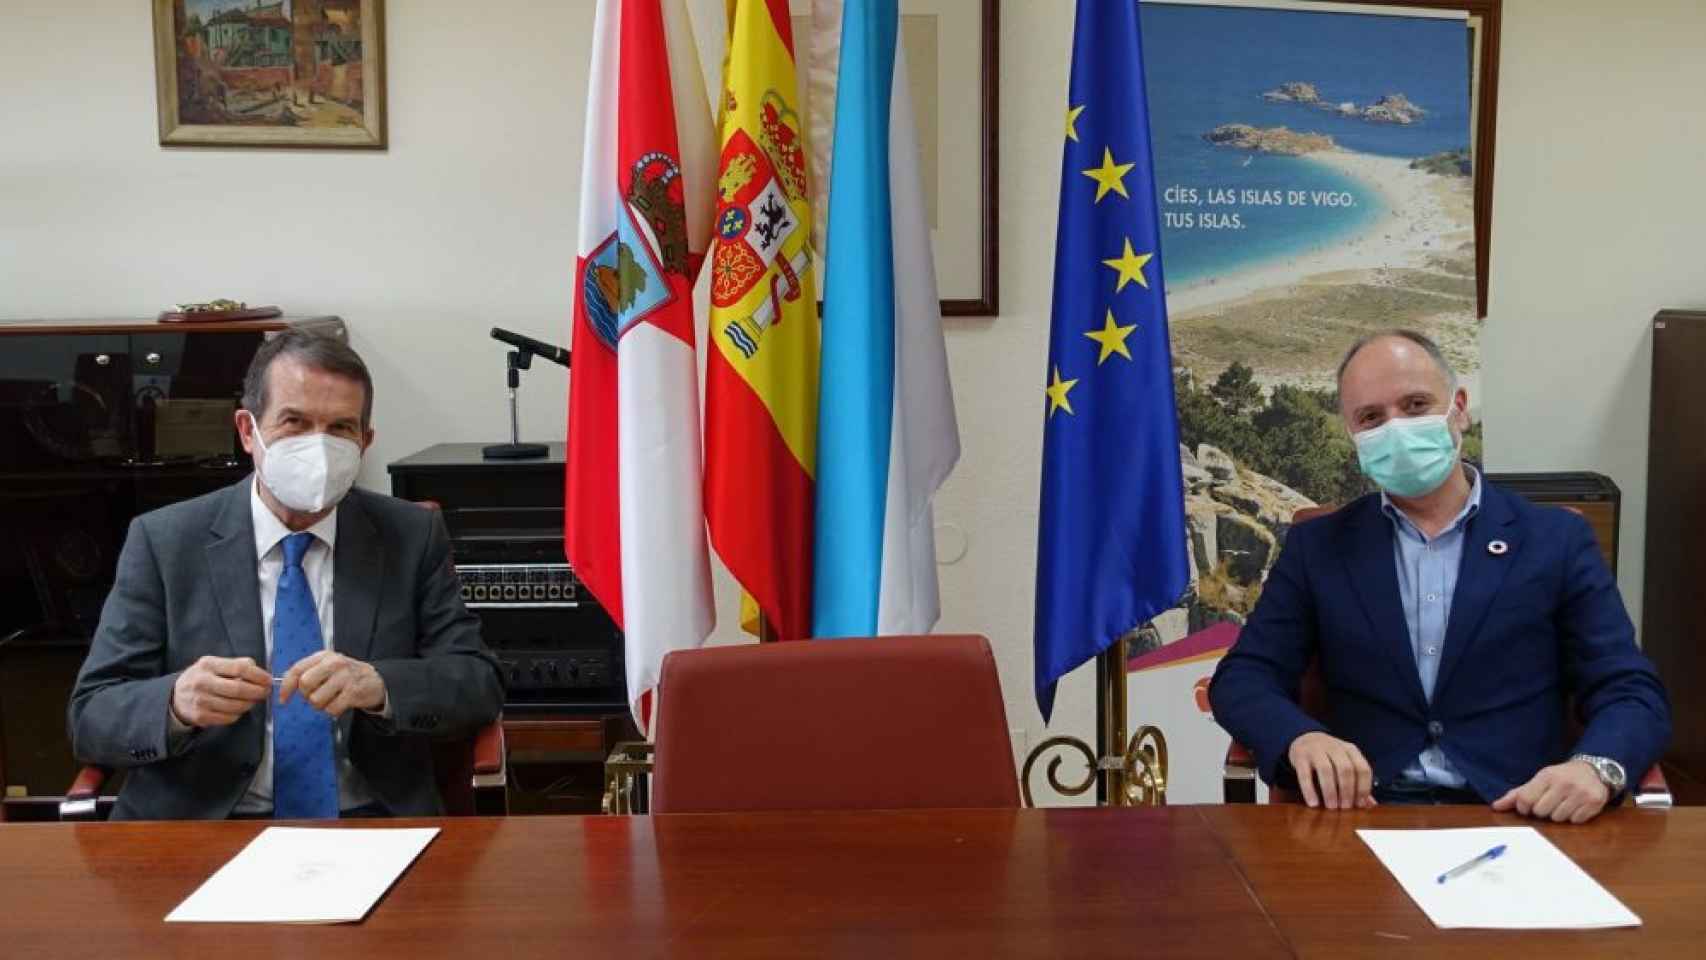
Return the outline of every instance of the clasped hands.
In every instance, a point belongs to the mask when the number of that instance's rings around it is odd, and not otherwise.
[[[1334,809],[1364,809],[1374,807],[1372,768],[1356,746],[1317,730],[1296,737],[1288,751],[1288,759],[1295,771],[1305,802],[1311,807]],[[1602,811],[1610,799],[1609,790],[1590,765],[1583,761],[1573,760],[1540,769],[1528,782],[1507,792],[1492,803],[1492,810],[1559,822],[1584,823]]]
[[[229,726],[272,693],[274,679],[250,657],[230,658],[203,656],[180,674],[174,684],[170,705],[173,715],[184,724],[194,727]],[[309,704],[335,718],[352,709],[380,712],[387,701],[384,680],[372,665],[329,650],[307,656],[292,666],[279,681],[277,702],[284,705],[292,695],[299,695]]]

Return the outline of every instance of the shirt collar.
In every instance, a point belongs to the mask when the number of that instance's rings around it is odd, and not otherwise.
[[[250,500],[257,558],[264,557],[292,532],[270,509],[259,496],[258,487],[261,481],[257,476],[251,480]],[[307,530],[330,549],[335,549],[338,507],[334,507],[332,511]]]
[[[1471,480],[1471,490],[1466,503],[1454,519],[1439,535],[1442,536],[1461,528],[1478,513],[1481,505],[1483,488],[1480,473],[1476,468],[1465,462],[1461,465]],[[1420,531],[1415,526],[1392,501],[1386,491],[1380,491],[1381,511],[1401,530],[1407,528],[1420,535]]]

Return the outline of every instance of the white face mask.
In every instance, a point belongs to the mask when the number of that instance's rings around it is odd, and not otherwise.
[[[266,487],[286,508],[303,513],[318,513],[341,501],[353,484],[360,465],[362,449],[355,441],[322,433],[297,435],[280,439],[269,447],[262,438],[258,421],[250,414],[254,438],[263,455],[260,472]]]

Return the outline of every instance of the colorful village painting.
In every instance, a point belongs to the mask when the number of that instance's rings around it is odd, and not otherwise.
[[[384,147],[381,0],[155,0],[155,29],[161,140],[163,144]]]

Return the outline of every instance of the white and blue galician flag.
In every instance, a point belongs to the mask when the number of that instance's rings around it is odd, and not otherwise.
[[[897,53],[898,0],[848,0],[837,16],[837,3],[817,0],[812,11],[819,26],[840,29],[827,225],[818,434],[813,636],[861,636],[928,632],[939,617],[932,497],[958,461],[960,449],[919,167],[917,137],[903,60]]]

